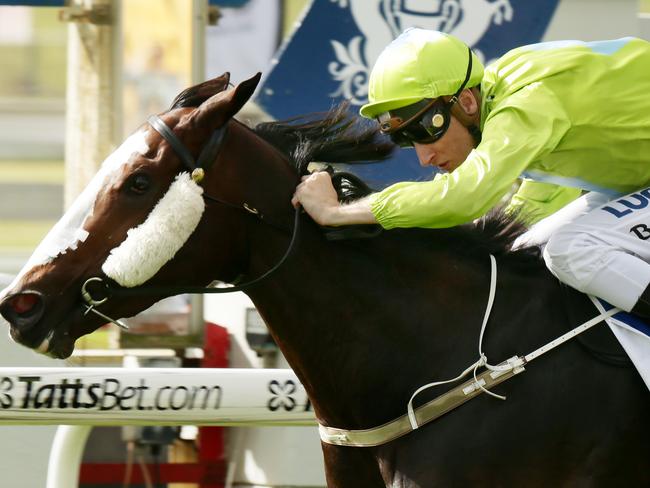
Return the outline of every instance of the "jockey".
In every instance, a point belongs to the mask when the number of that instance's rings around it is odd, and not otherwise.
[[[464,43],[446,33],[410,28],[388,45],[378,58],[369,80],[369,103],[361,107],[361,115],[378,120],[381,130],[399,145],[413,147],[422,166],[434,166],[444,171],[428,182],[400,182],[350,204],[340,204],[326,171],[304,177],[294,194],[293,205],[301,204],[320,225],[381,224],[384,228],[405,227],[443,228],[466,223],[483,215],[508,195],[517,179],[524,180],[508,206],[508,211],[518,211],[531,223],[547,217],[533,227],[551,235],[543,254],[548,267],[560,280],[581,291],[603,299],[624,310],[650,318],[650,128],[650,43],[634,38],[595,42],[563,41],[517,47],[486,68]]]

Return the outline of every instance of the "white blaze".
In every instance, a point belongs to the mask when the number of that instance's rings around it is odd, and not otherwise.
[[[98,193],[112,176],[118,173],[122,166],[127,163],[133,154],[145,154],[149,149],[145,139],[146,131],[142,130],[132,135],[103,162],[98,172],[57,223],[49,232],[31,256],[16,278],[6,290],[12,289],[26,272],[36,266],[50,262],[58,256],[65,253],[69,250],[75,250],[80,242],[84,242],[89,234],[84,228],[85,221],[92,215]]]
[[[105,274],[124,287],[134,287],[142,284],[155,275],[165,263],[172,259],[196,228],[202,216],[205,206],[202,195],[203,189],[193,181],[188,173],[181,173],[171,185],[167,192],[156,205],[142,225],[128,231],[126,240],[112,250],[102,268]]]

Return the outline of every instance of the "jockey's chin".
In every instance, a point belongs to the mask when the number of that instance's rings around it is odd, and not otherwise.
[[[438,168],[445,172],[450,173],[452,172],[456,169],[463,164],[464,160],[459,162],[454,162],[452,161],[443,163],[438,165]]]

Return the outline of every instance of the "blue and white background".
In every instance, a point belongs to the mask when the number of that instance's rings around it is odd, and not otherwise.
[[[367,101],[367,82],[369,73],[381,50],[405,29],[412,26],[440,30],[457,36],[469,45],[486,64],[514,47],[541,41],[559,0],[314,0],[300,26],[282,48],[274,61],[275,65],[267,76],[256,100],[269,114],[279,119],[288,118],[298,114],[325,110],[343,99],[350,100],[355,109]],[[420,169],[414,151],[405,149],[390,160],[383,163],[346,168],[362,176],[372,187],[379,189],[399,180],[423,180],[433,177],[431,169]]]

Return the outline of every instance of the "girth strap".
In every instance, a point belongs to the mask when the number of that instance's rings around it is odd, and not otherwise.
[[[491,388],[525,370],[522,366],[506,371],[483,371],[477,378],[473,378],[415,409],[414,414],[420,427],[438,418],[482,393],[482,388]],[[378,427],[360,430],[340,429],[319,424],[319,432],[321,440],[328,444],[353,447],[372,447],[384,444],[413,431],[408,415],[404,415]]]

